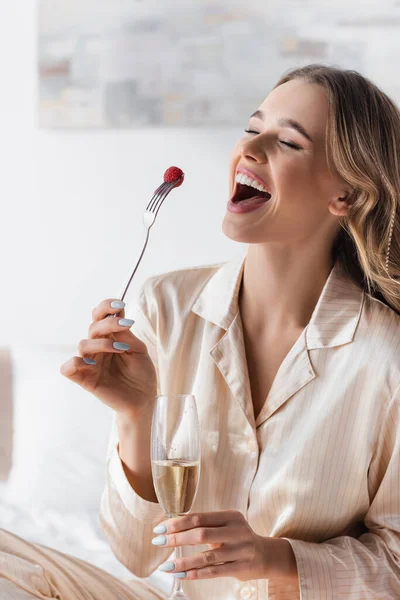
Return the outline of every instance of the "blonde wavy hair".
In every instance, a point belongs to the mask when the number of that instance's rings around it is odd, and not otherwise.
[[[308,83],[320,85],[326,90],[329,101],[329,108],[326,132],[326,145],[328,165],[332,174],[336,172],[352,189],[349,199],[350,207],[348,216],[340,218],[341,229],[334,243],[333,256],[339,267],[370,295],[378,299],[400,314],[400,111],[397,105],[371,81],[356,71],[318,64],[312,64],[287,71],[274,87],[294,79],[303,79]]]

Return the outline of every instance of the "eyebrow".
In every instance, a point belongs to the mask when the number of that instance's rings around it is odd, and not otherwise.
[[[311,137],[302,125],[296,121],[290,118],[284,118],[282,117],[277,120],[278,125],[291,128],[297,131],[312,143],[314,142]],[[250,116],[250,118],[254,117],[264,121],[264,114],[261,110],[257,110]]]

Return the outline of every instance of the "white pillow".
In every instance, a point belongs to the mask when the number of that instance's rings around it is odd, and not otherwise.
[[[11,466],[12,454],[12,431],[13,433],[12,422],[12,366],[11,353],[9,347],[2,347],[0,350],[0,481],[7,480]]]
[[[107,445],[112,416],[112,411],[93,396],[61,375],[59,371],[61,364],[77,353],[76,346],[32,346],[11,346],[14,378],[14,423],[13,464],[6,489],[6,500],[15,505],[40,509],[47,508],[62,511],[98,511],[105,480],[105,467]]]
[[[129,579],[129,571],[115,558],[104,537],[98,518],[101,497],[105,482],[107,448],[112,419],[112,411],[93,396],[58,373],[60,366],[76,353],[76,346],[36,346],[12,346],[12,353],[14,388],[14,418],[13,463],[8,483],[0,482],[0,525],[29,540],[44,544],[88,561],[120,578]],[[168,574],[155,571],[147,580],[166,592],[170,590],[172,578]]]

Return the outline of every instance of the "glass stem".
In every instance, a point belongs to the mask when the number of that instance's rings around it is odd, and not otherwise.
[[[176,578],[174,578],[174,580],[173,593],[178,592],[183,592],[182,583],[182,579]],[[179,559],[182,558],[182,547],[176,547],[175,550],[175,559]]]

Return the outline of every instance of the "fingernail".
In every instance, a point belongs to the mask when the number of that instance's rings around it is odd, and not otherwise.
[[[130,349],[130,345],[125,343],[119,342],[114,342],[113,345],[114,348],[118,350],[123,350],[125,351]]]
[[[173,562],[167,562],[163,564],[158,568],[159,571],[166,572],[173,571],[175,568],[175,563]]]
[[[186,578],[187,574],[186,572],[178,572],[176,573],[171,573],[171,575],[175,578],[179,578],[181,579]]]
[[[159,534],[163,534],[167,532],[167,528],[165,524],[160,524],[154,528],[153,531],[154,533]]]
[[[130,327],[134,324],[134,320],[130,319],[128,319],[122,318],[124,319],[119,319],[118,324],[121,326],[125,326]]]
[[[114,308],[120,308],[120,309],[125,307],[126,306],[125,302],[121,301],[112,301],[111,303],[111,307]]]
[[[160,546],[166,545],[167,539],[166,541],[166,536],[159,536],[155,538],[153,538],[152,543],[153,545]]]
[[[91,359],[87,358],[83,358],[83,361],[88,365],[93,365],[97,364],[96,360]]]

